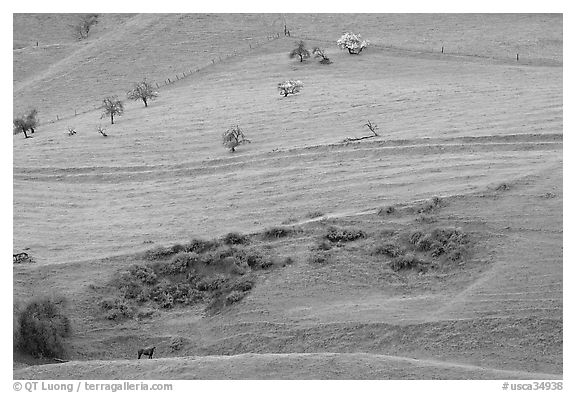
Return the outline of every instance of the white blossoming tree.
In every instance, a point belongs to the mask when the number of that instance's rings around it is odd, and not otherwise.
[[[298,80],[287,80],[289,81],[285,81],[278,84],[278,88],[280,92],[280,95],[284,95],[284,97],[288,96],[290,94],[294,94],[300,91],[300,90],[303,86],[302,82]]]
[[[360,34],[348,33],[344,33],[340,39],[338,39],[337,44],[342,50],[347,49],[350,54],[360,54],[361,51],[369,45],[369,41],[363,40]]]

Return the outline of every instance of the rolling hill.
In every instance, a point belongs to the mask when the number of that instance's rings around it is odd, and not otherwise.
[[[36,296],[63,296],[75,331],[69,342],[68,363],[17,368],[13,376],[19,379],[216,378],[562,379],[562,123],[562,23],[559,15],[284,15],[293,36],[272,38],[283,29],[282,15],[104,15],[87,41],[74,41],[57,21],[69,24],[74,15],[14,15],[14,113],[36,105],[44,122],[32,139],[14,136],[14,252],[27,251],[38,263],[13,266],[15,313],[26,300]],[[183,243],[194,237],[219,237],[233,231],[250,234],[253,244],[274,255],[294,258],[292,265],[258,272],[255,287],[239,302],[213,315],[200,306],[156,309],[148,320],[107,321],[94,306],[120,270],[143,260],[142,252],[154,246]],[[460,263],[448,263],[436,272],[392,272],[387,261],[369,251],[391,234],[459,227],[472,238],[471,254]],[[146,108],[140,103],[126,103],[126,112],[112,125],[94,109],[105,94],[124,96],[130,85],[144,77],[159,83],[189,69],[194,72],[160,88],[160,96]],[[362,228],[368,238],[331,249],[329,264],[311,264],[309,254],[329,226]],[[352,28],[374,44],[359,56],[351,56],[328,43]],[[334,64],[290,60],[287,54],[303,36],[308,46],[323,45]],[[231,153],[220,145],[222,131],[237,123],[252,142]],[[146,363],[129,360],[143,343],[157,343],[159,359]],[[303,92],[284,98],[277,94],[276,85],[287,78],[304,82]],[[269,242],[259,238],[265,229],[280,225],[295,229],[295,235]],[[410,209],[437,195],[442,201],[441,208],[422,215]],[[343,139],[368,135],[367,120],[379,124],[378,137],[344,144]],[[184,348],[172,352],[167,345],[174,336],[184,339]],[[98,125],[106,126],[107,139],[95,132]],[[399,212],[386,215],[379,209],[391,206]],[[76,128],[77,136],[67,136],[68,126]],[[29,23],[38,28],[27,31],[18,28]],[[42,45],[34,45],[39,33],[44,37]],[[113,374],[120,364],[127,373]]]

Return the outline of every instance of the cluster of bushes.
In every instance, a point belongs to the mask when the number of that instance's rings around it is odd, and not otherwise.
[[[366,234],[362,231],[357,229],[349,228],[341,228],[331,227],[325,236],[327,240],[334,243],[339,242],[345,242],[354,241],[366,237]]]
[[[213,310],[221,306],[229,305],[239,301],[253,288],[255,282],[253,272],[258,270],[269,269],[275,264],[271,258],[254,248],[245,246],[249,241],[249,237],[240,233],[232,232],[218,240],[207,240],[195,239],[186,245],[179,244],[169,247],[158,247],[143,254],[149,262],[145,264],[135,264],[130,266],[110,282],[117,291],[119,298],[103,300],[100,304],[106,318],[113,320],[134,316],[135,310],[133,304],[141,305],[150,301],[161,308],[170,308],[180,305],[190,305],[209,301],[209,309]],[[283,266],[293,263],[289,257],[282,261]]]
[[[273,240],[289,236],[290,235],[294,232],[294,230],[290,228],[282,227],[273,227],[265,230],[262,234],[263,239],[266,240]]]
[[[71,334],[71,326],[69,318],[64,314],[56,302],[49,299],[38,299],[30,302],[17,317],[17,329],[15,333],[14,341],[15,347],[23,352],[36,357],[52,358],[57,357],[62,357],[65,351],[64,343],[63,339]]]
[[[468,242],[468,237],[461,230],[457,229],[436,228],[429,233],[424,233],[417,231],[410,234],[409,241],[417,251],[428,252],[434,257],[438,257],[444,254],[447,254],[448,258],[453,261],[459,260],[465,253]]]
[[[405,235],[405,246],[402,246],[398,241],[390,240],[375,246],[371,253],[375,255],[384,255],[393,259],[389,262],[389,266],[395,271],[410,269],[426,270],[428,267],[435,266],[435,263],[430,262],[428,258],[437,259],[444,255],[447,261],[457,261],[463,259],[467,253],[469,242],[468,236],[458,228],[437,228],[427,233],[420,231],[415,231]]]

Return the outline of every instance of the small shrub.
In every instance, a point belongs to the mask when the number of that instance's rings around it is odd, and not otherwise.
[[[235,282],[232,286],[232,290],[235,291],[241,291],[245,292],[246,291],[250,291],[253,287],[255,282],[251,279],[247,278]]]
[[[175,244],[170,247],[170,251],[174,254],[180,253],[181,252],[185,252],[186,250],[185,246],[180,244]]]
[[[505,183],[503,183],[496,187],[497,192],[498,191],[506,191],[510,190],[510,186],[507,184]]]
[[[265,270],[268,269],[274,265],[273,261],[269,259],[265,259],[261,261],[259,266],[260,268]]]
[[[133,306],[132,306],[123,299],[115,298],[110,298],[108,299],[104,299],[99,302],[99,307],[105,311],[105,318],[111,320],[118,320],[122,318],[130,318],[134,316],[135,310]]]
[[[442,199],[436,196],[430,200],[423,203],[417,208],[417,213],[430,213],[438,208],[442,206]]]
[[[291,257],[285,257],[282,262],[282,266],[284,267],[285,266],[292,265],[294,263],[294,259]]]
[[[235,245],[244,244],[248,243],[249,239],[249,237],[240,233],[236,232],[231,232],[229,233],[223,237],[222,241],[224,244],[231,245]]]
[[[216,240],[212,240],[192,239],[190,243],[184,246],[186,252],[194,252],[200,254],[204,253],[208,251],[213,250],[219,247],[220,243]]]
[[[134,277],[139,280],[143,283],[148,284],[154,284],[157,280],[157,276],[153,269],[147,266],[137,265],[139,264],[135,264],[129,267],[128,272]]]
[[[225,303],[226,305],[230,305],[239,301],[242,300],[246,293],[247,292],[233,291],[231,293],[227,295],[225,299]]]
[[[56,303],[48,299],[34,300],[27,304],[23,311],[19,314],[17,324],[18,329],[16,337],[16,347],[26,353],[36,357],[61,357],[64,353],[64,344],[63,339],[70,335],[71,329],[69,318],[63,314]]]
[[[373,254],[377,254],[386,255],[392,257],[396,257],[404,253],[404,252],[397,244],[389,242],[376,246],[373,251]]]
[[[153,261],[158,260],[166,259],[174,254],[173,249],[160,246],[153,249],[147,251],[144,255],[145,259]]]
[[[200,280],[196,285],[196,289],[200,291],[215,291],[221,288],[228,282],[228,278],[224,276],[220,275],[216,275],[211,277],[206,277]]]
[[[161,274],[174,275],[184,273],[192,266],[201,261],[199,255],[193,252],[181,252],[175,255],[174,255],[172,259],[168,262],[160,265],[160,270],[159,268]]]
[[[422,261],[418,258],[412,253],[407,253],[397,257],[390,262],[389,266],[396,272],[401,270],[417,268],[422,264]]]
[[[169,346],[172,351],[179,351],[182,347],[184,344],[184,339],[181,337],[173,337],[170,342],[169,345]]]
[[[365,238],[366,234],[363,231],[355,229],[341,229],[333,227],[328,229],[328,233],[325,235],[326,239],[332,242],[345,242],[354,241],[361,238]]]
[[[412,232],[409,237],[409,241],[412,245],[416,245],[418,242],[424,235],[421,231],[414,231],[416,232]]]
[[[136,317],[139,320],[145,319],[149,318],[153,316],[155,312],[154,310],[142,310],[137,312]]]
[[[324,264],[328,263],[329,259],[329,257],[328,253],[322,252],[315,252],[317,253],[312,253],[308,258],[308,262],[311,264]]]
[[[306,217],[311,219],[320,217],[325,216],[323,215],[325,214],[320,211],[312,211],[307,214]]]
[[[415,245],[416,249],[416,250],[425,252],[430,250],[432,248],[433,240],[431,235],[429,234],[425,234],[427,235],[422,236]]]
[[[326,251],[331,249],[332,247],[332,243],[328,241],[324,240],[319,240],[313,249],[315,250]]]
[[[385,215],[389,215],[394,213],[395,211],[395,207],[393,206],[387,206],[389,207],[381,208],[380,208],[377,214],[381,216]]]
[[[293,230],[288,228],[278,227],[274,227],[265,230],[262,235],[265,240],[277,239],[289,236],[292,232]]]

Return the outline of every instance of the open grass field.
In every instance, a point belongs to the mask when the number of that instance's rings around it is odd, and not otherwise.
[[[77,42],[63,26],[74,22],[74,15],[14,15],[14,113],[36,106],[43,122],[31,139],[14,135],[14,253],[27,251],[37,263],[14,265],[14,315],[34,296],[63,297],[73,328],[65,364],[45,365],[16,351],[14,378],[165,379],[211,378],[350,379],[562,379],[562,200],[563,158],[562,15],[284,15],[293,37],[284,37],[282,15],[103,15],[87,40]],[[278,261],[290,256],[294,262],[248,273],[256,282],[243,299],[214,312],[203,303],[166,309],[148,304],[137,306],[151,313],[144,318],[106,319],[97,302],[114,291],[113,278],[133,263],[147,263],[144,251],[200,238],[218,238],[234,230],[250,235],[250,246]],[[386,240],[406,244],[405,238],[414,231],[428,232],[441,228],[460,228],[470,240],[466,256],[451,262],[418,250],[417,255],[438,266],[437,271],[391,270],[392,259],[372,251]],[[144,77],[159,83],[191,69],[194,73],[159,89],[160,96],[146,109],[141,102],[126,102],[126,112],[112,124],[95,109],[106,94],[124,96],[133,83]],[[318,242],[332,226],[360,228],[366,236],[325,250],[326,263],[311,260]],[[324,46],[334,64],[322,65],[312,58],[302,63],[287,56],[302,36],[309,47]],[[356,57],[338,49],[334,43],[344,30],[356,30],[374,44]],[[221,133],[237,123],[252,142],[231,153],[221,145]],[[286,78],[304,82],[301,93],[283,98],[275,87]],[[157,360],[135,362],[136,350],[144,345],[157,345]],[[377,123],[379,136],[359,142],[341,143],[346,138],[368,135],[367,120]],[[279,225],[293,230],[281,239],[267,239],[262,231]],[[419,212],[419,206],[437,195],[442,204]],[[173,350],[168,343],[179,336],[183,347]],[[107,139],[97,133],[96,126],[106,126]],[[68,126],[76,128],[77,135],[67,136]],[[380,209],[395,206],[388,215]]]

